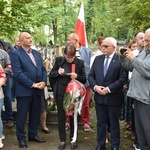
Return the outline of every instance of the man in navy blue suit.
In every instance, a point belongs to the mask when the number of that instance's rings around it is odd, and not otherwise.
[[[97,119],[97,137],[98,145],[96,149],[97,150],[105,150],[106,131],[107,121],[109,120],[110,125],[111,145],[111,150],[117,150],[119,149],[120,141],[120,134],[119,119],[121,110],[121,106],[123,102],[123,93],[122,89],[125,82],[125,73],[120,61],[119,55],[116,52],[116,48],[117,46],[115,38],[109,37],[105,38],[101,46],[101,48],[103,55],[97,56],[94,61],[88,77],[91,86],[95,93],[94,96],[95,104]]]
[[[35,50],[31,49],[32,43],[32,38],[30,34],[26,32],[22,32],[19,37],[21,45],[21,47],[15,50],[11,53],[11,60],[13,73],[15,81],[15,93],[17,101],[17,113],[16,132],[17,138],[19,142],[19,147],[22,148],[27,147],[26,140],[26,134],[24,130],[28,112],[29,114],[28,135],[28,141],[43,142],[45,142],[45,140],[38,137],[38,126],[40,121],[41,103],[41,97],[43,90],[45,86],[47,75],[45,67],[43,65],[43,61],[41,57],[40,53]]]

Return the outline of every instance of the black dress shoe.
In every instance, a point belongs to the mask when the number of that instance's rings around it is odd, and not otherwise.
[[[29,141],[40,142],[38,143],[42,142],[46,142],[46,140],[44,139],[42,139],[37,136],[34,137],[30,138],[32,137],[28,137],[28,141]]]
[[[12,128],[14,125],[14,124],[12,120],[8,120],[7,123],[8,128]]]
[[[25,140],[21,140],[20,142],[19,140],[19,147],[22,148],[27,148],[27,145]]]
[[[42,129],[43,132],[47,134],[51,133],[50,132],[50,131],[51,130],[47,129],[48,130]]]
[[[66,146],[66,143],[60,143],[58,147],[59,149],[60,150],[64,150]]]
[[[105,150],[105,146],[98,146],[97,145],[96,150]]]
[[[77,148],[77,146],[76,142],[72,143],[71,144],[71,150],[73,150]]]

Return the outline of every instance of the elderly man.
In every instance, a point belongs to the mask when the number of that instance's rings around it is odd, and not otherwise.
[[[108,119],[109,119],[110,126],[111,144],[111,150],[117,150],[119,149],[120,141],[120,134],[119,119],[121,110],[121,106],[123,102],[123,93],[122,89],[125,82],[125,73],[120,61],[120,58],[116,51],[117,44],[115,39],[111,37],[109,37],[104,39],[101,46],[101,50],[103,54],[104,55],[97,56],[94,61],[88,78],[91,86],[94,91],[95,91],[94,97],[96,110],[97,120],[97,137],[98,145],[96,149],[97,150],[105,150],[106,131],[106,127]]]
[[[46,82],[47,75],[45,67],[43,66],[43,62],[40,53],[33,49],[31,49],[32,43],[32,38],[30,34],[26,32],[22,32],[19,37],[21,45],[21,47],[15,50],[11,53],[11,60],[13,73],[15,81],[15,93],[17,101],[17,113],[16,132],[17,138],[19,142],[19,147],[22,148],[27,147],[26,141],[26,134],[24,130],[28,112],[29,112],[29,116],[28,135],[28,140],[30,141],[41,142],[45,142],[45,140],[38,137],[38,126],[40,122],[41,102],[41,98]]]
[[[144,37],[145,33],[141,32],[137,32],[135,35],[135,39],[137,46],[137,48],[133,51],[131,52],[135,55],[134,56],[140,55],[139,54],[143,49],[144,51]],[[133,111],[132,109],[132,115],[131,113],[132,117],[130,118],[132,118],[131,122],[132,126],[133,131],[134,129],[135,137],[133,146],[136,150],[140,150],[139,142],[137,137],[135,125],[134,112],[134,107],[132,107]],[[129,77],[130,79],[132,74],[130,71],[129,73]],[[131,97],[130,100],[131,102]]]
[[[134,108],[135,120],[135,124],[137,135],[139,142],[139,144],[142,150],[150,150],[150,141],[149,143],[150,135],[150,128],[149,124],[150,120],[150,97],[149,93],[150,89],[150,45],[150,30],[148,29],[145,33],[144,40],[145,46],[145,50],[141,51],[141,52],[136,58],[130,50],[127,50],[122,56],[122,61],[123,65],[127,70],[132,71],[132,76],[130,80],[129,90],[128,91],[127,95],[132,98],[134,99]]]

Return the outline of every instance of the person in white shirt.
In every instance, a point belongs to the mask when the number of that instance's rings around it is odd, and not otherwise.
[[[104,37],[100,36],[98,38],[98,42],[97,40],[98,44],[98,49],[95,53],[91,58],[90,64],[90,68],[91,68],[93,63],[96,56],[101,55],[103,54],[101,50],[101,46],[102,42],[104,39]]]

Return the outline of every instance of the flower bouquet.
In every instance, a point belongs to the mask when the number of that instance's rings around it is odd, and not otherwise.
[[[55,112],[57,111],[56,100],[54,99],[50,99],[49,101],[48,99],[48,104],[47,113],[52,112],[52,111]]]
[[[82,106],[84,98],[85,98],[86,92],[85,86],[80,82],[74,79],[72,79],[68,84],[67,88],[66,86],[66,91],[64,97],[63,106],[66,112],[67,119],[67,123],[70,123],[70,116],[72,115],[74,118],[74,133],[72,139],[71,143],[72,142],[76,142],[77,136],[77,130],[78,126],[77,128],[78,122],[77,124],[77,119],[78,113],[80,116],[81,112]]]
[[[67,122],[70,123],[69,121],[70,119],[71,114],[74,118],[74,131],[71,143],[74,142],[76,142],[77,136],[77,130],[78,126],[77,119],[78,113],[80,116],[81,112],[82,106],[84,98],[85,98],[86,92],[85,86],[80,82],[74,79],[72,79],[68,84],[66,88],[66,90],[63,101],[63,105],[65,112],[66,110],[67,120],[68,118]],[[75,72],[75,64],[72,64],[72,72]]]
[[[81,114],[81,111],[84,98],[86,94],[86,90],[84,85],[80,82],[74,79],[72,79],[68,84],[67,88],[66,86],[66,91],[64,97],[63,106],[67,114],[69,113],[69,115],[72,115],[74,108],[76,103],[78,103],[78,113]]]

